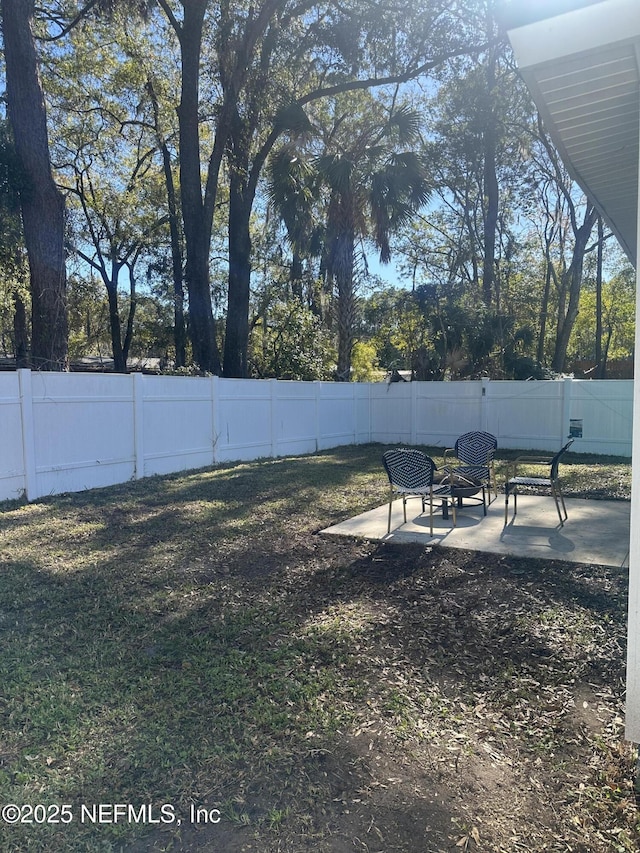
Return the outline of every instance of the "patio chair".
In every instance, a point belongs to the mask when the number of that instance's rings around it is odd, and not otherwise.
[[[422,511],[424,514],[427,497],[429,501],[430,527],[430,535],[433,536],[433,498],[452,506],[453,526],[456,526],[456,515],[455,498],[450,484],[434,484],[435,463],[432,458],[418,450],[409,448],[399,448],[387,451],[383,455],[383,464],[389,480],[390,488],[388,522],[388,533],[390,533],[392,504],[395,496],[402,496],[404,520],[406,524],[406,499],[411,496],[420,497],[422,502]]]
[[[497,487],[494,464],[494,455],[497,448],[497,440],[495,436],[487,432],[481,431],[471,431],[459,436],[455,443],[454,448],[449,448],[444,451],[444,467],[453,474],[479,481],[487,487],[489,502],[491,504],[491,490],[493,487],[494,497],[497,498]],[[448,461],[448,457],[464,464],[456,465]]]
[[[522,487],[549,488],[554,499],[561,527],[568,517],[559,477],[559,464],[561,459],[575,440],[571,438],[553,457],[533,456],[520,456],[514,462],[512,467],[513,475],[505,482],[505,526],[508,521],[508,509],[509,497],[513,494],[514,520],[517,513],[517,499],[518,489]],[[526,464],[544,466],[548,468],[548,476],[517,476],[517,470],[519,464]]]

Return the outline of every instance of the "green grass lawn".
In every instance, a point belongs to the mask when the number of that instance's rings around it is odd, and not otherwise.
[[[508,848],[506,823],[477,822],[455,803],[425,819],[454,846],[466,836],[469,850],[483,837],[486,850],[633,850],[638,837],[628,777],[633,755],[620,742],[626,577],[597,567],[551,567],[539,561],[487,561],[466,551],[455,557],[435,549],[400,549],[317,536],[322,528],[386,501],[387,487],[380,463],[383,446],[348,447],[306,457],[238,464],[0,508],[0,802],[19,806],[20,823],[2,828],[0,850],[79,851],[186,849],[282,851],[354,849],[346,841],[368,832],[368,850],[411,850],[410,827],[391,824],[388,780],[398,774],[380,766],[400,762],[414,780],[482,755],[477,727],[512,774],[518,761],[538,768],[542,786],[586,763],[588,770],[542,824],[549,845],[566,821],[565,846],[543,847],[532,826],[529,842]],[[566,492],[627,500],[630,490],[629,461],[572,454],[562,468]],[[600,725],[579,737],[566,721],[572,680],[601,701]],[[192,806],[215,822],[204,828],[191,826]],[[452,630],[463,665],[441,643]],[[121,818],[112,804],[131,804],[135,811]],[[441,776],[443,789],[455,791],[454,777]],[[354,801],[349,810],[341,799],[341,785]],[[580,837],[590,838],[590,847],[575,846]],[[350,751],[365,739],[364,755]],[[514,453],[499,458],[501,472]]]

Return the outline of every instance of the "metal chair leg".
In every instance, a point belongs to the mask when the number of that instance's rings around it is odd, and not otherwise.
[[[553,482],[551,484],[551,489],[554,499],[560,522],[560,526],[563,526],[568,517],[563,495],[560,488]],[[564,518],[560,508],[561,504],[564,514]]]
[[[508,522],[508,509],[510,496],[513,496],[513,516],[515,517],[517,510],[517,485],[511,485],[508,481],[505,485],[505,516],[504,525],[506,526]]]
[[[433,537],[433,493],[432,488],[429,494],[429,504],[430,526],[430,536]]]
[[[563,494],[561,490],[559,488],[559,492],[562,505],[564,513],[564,517],[566,521],[568,518],[568,514],[567,512]]]

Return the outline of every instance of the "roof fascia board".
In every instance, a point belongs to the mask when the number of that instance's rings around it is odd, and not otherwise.
[[[640,37],[640,17],[637,0],[607,0],[602,2],[509,30],[509,38],[520,69],[532,67],[611,44],[623,42],[632,42]]]

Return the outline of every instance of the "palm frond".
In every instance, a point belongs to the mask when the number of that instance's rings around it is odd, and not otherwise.
[[[293,135],[299,136],[312,131],[312,125],[303,108],[295,102],[282,106],[278,111],[275,117],[274,124],[274,128],[282,132],[287,132]]]
[[[354,169],[354,162],[348,157],[335,154],[330,154],[318,158],[317,163],[318,170],[332,190],[339,193],[348,193],[351,184],[351,180]]]
[[[412,144],[419,140],[421,127],[423,119],[421,113],[406,106],[400,106],[394,112],[388,122],[388,127],[396,132],[399,145],[405,145]]]

